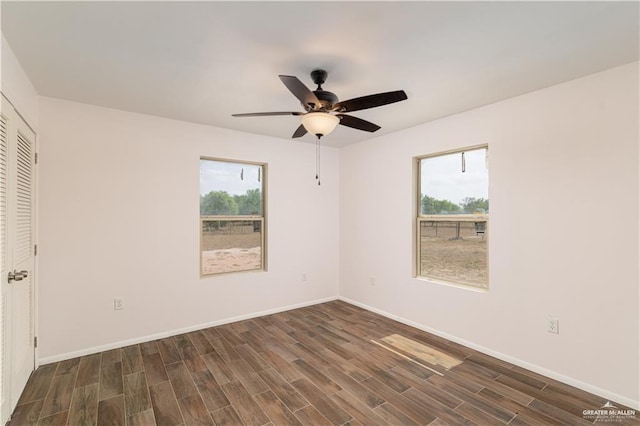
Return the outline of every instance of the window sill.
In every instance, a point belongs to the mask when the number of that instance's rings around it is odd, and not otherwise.
[[[460,289],[467,290],[479,293],[489,293],[489,288],[478,287],[457,283],[439,280],[422,276],[414,276],[415,279],[432,284],[441,285]]]

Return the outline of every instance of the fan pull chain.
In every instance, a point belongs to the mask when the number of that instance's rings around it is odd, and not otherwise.
[[[320,140],[321,136],[317,134],[316,147],[316,179],[318,182],[319,187],[320,185]]]
[[[318,137],[318,184],[320,187],[320,179],[321,161],[321,150],[320,137]]]

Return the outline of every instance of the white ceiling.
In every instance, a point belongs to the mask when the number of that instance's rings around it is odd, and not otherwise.
[[[639,2],[630,2],[246,2],[2,2],[2,31],[40,95],[42,95],[288,139],[299,124],[297,116],[231,118],[232,113],[271,111],[303,111],[299,103],[277,78],[279,74],[295,75],[313,90],[309,74],[314,68],[324,68],[330,73],[324,89],[336,93],[341,100],[380,92],[404,89],[409,100],[352,114],[383,127],[373,134],[341,126],[322,140],[328,145],[343,146],[637,60],[639,56]],[[311,134],[301,139],[313,143]]]

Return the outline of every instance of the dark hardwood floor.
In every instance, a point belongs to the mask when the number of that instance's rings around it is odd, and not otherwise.
[[[574,425],[594,423],[593,419],[583,419],[583,410],[598,410],[608,402],[604,399],[346,303],[336,301],[211,328],[39,367],[31,377],[9,425],[290,425],[419,425],[467,424],[490,425]],[[640,424],[640,415],[632,419],[624,419],[623,424]],[[389,342],[399,342],[413,345],[414,349]]]

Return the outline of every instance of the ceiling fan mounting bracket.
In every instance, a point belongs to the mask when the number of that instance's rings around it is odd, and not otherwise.
[[[328,75],[327,71],[320,69],[316,69],[311,72],[311,78],[313,82],[317,85],[318,85],[318,89],[316,90],[322,90],[321,84],[325,83],[325,82],[328,76]]]

